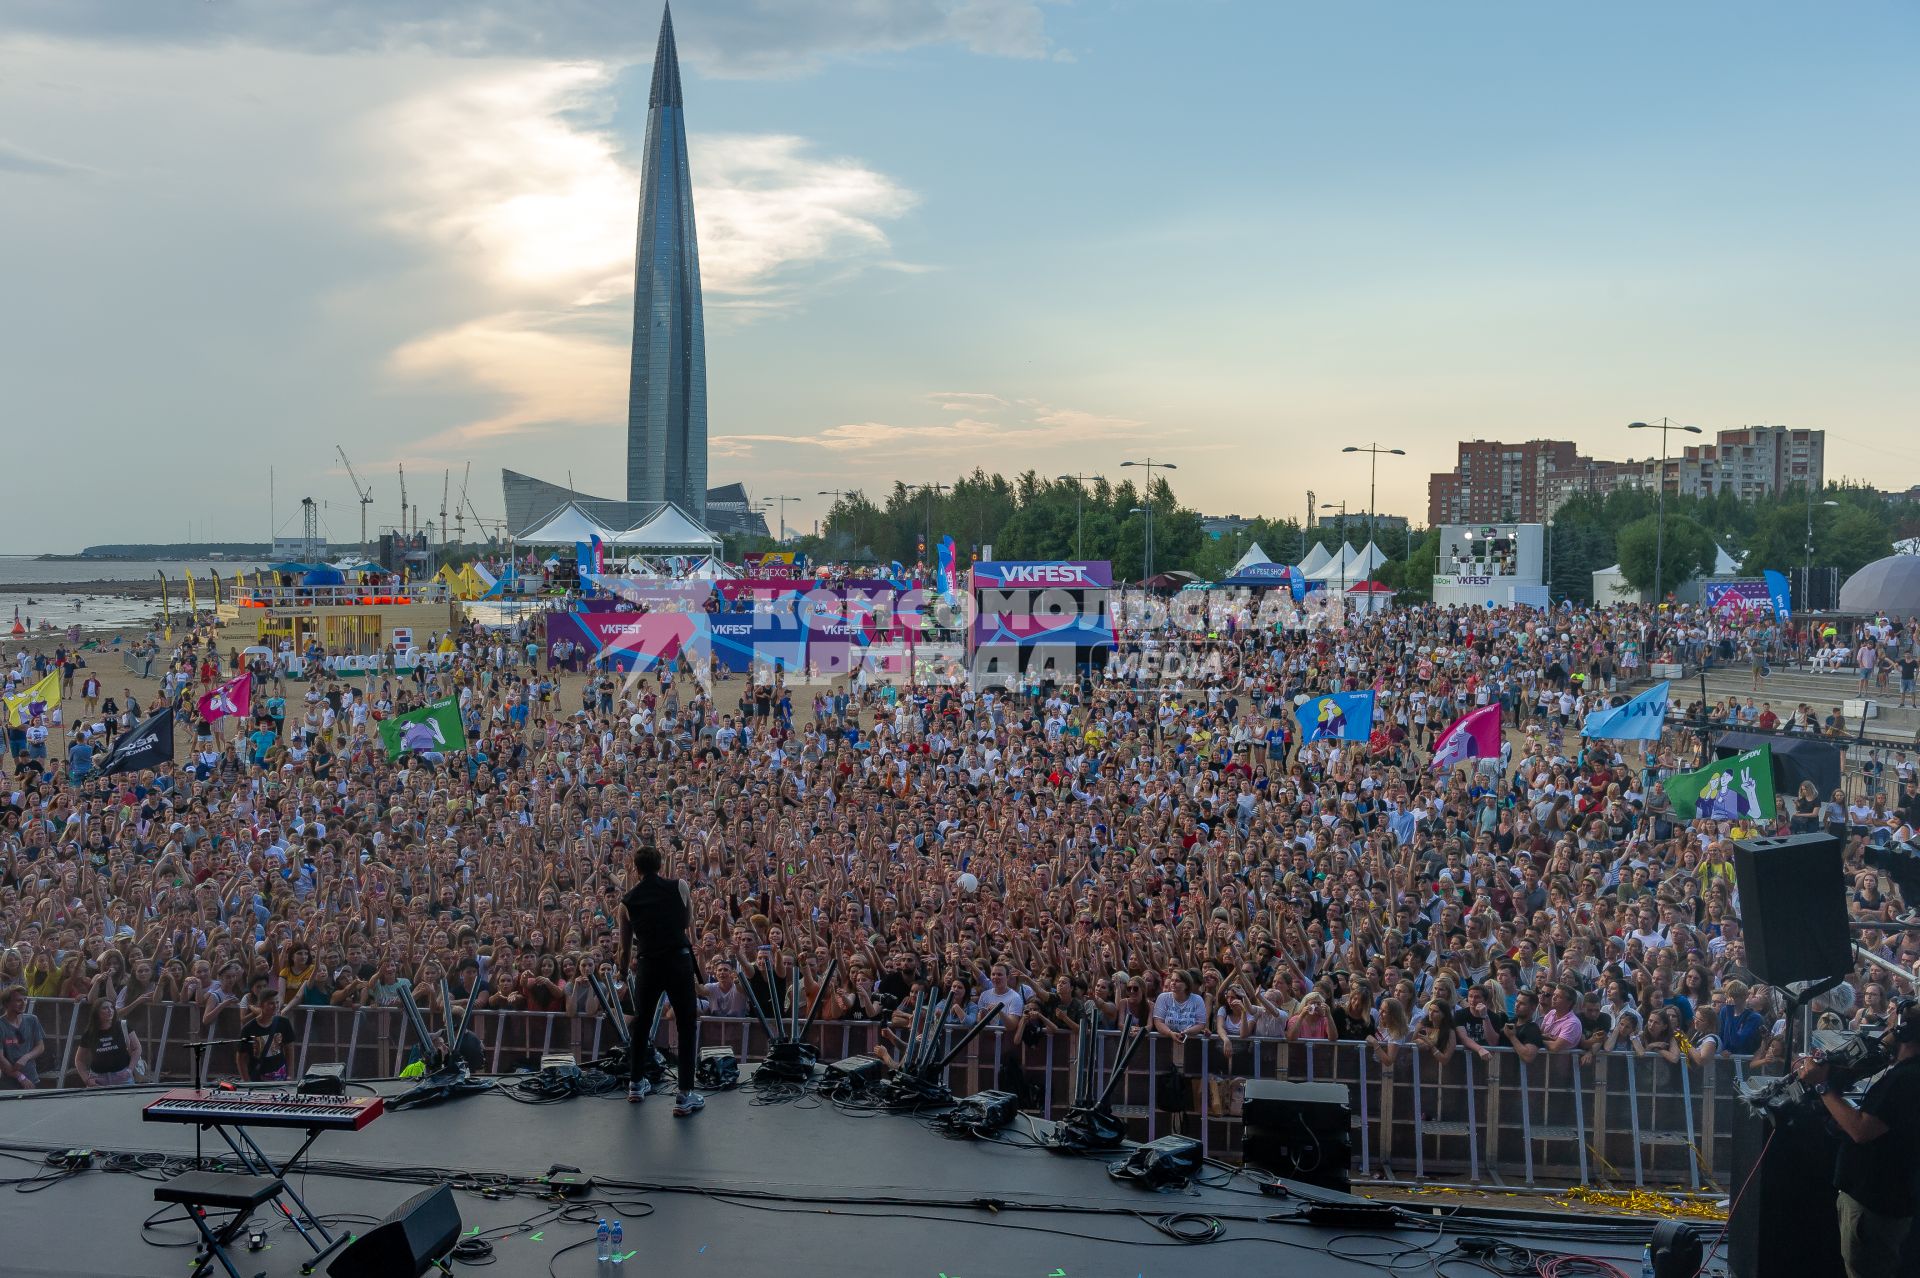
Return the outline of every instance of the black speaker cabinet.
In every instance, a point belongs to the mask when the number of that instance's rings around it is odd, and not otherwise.
[[[1844,975],[1853,967],[1847,916],[1841,840],[1823,833],[1736,841],[1734,865],[1746,943],[1747,965],[1767,984],[1780,985]]]
[[[459,1238],[462,1226],[451,1188],[445,1185],[414,1195],[379,1224],[355,1239],[328,1265],[329,1278],[419,1278],[437,1261],[449,1255]]]
[[[1276,1175],[1343,1192],[1349,1191],[1352,1155],[1350,1094],[1346,1085],[1330,1083],[1298,1083],[1268,1080],[1248,1080],[1244,1104],[1243,1159]]]
[[[1832,1177],[1836,1151],[1819,1112],[1785,1114],[1778,1123],[1743,1111],[1733,1119],[1731,1187],[1745,1186],[1729,1222],[1726,1252],[1732,1278],[1846,1278],[1839,1254],[1839,1235]]]

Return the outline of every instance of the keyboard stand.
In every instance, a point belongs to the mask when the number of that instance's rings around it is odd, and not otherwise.
[[[316,1254],[301,1266],[300,1274],[311,1275],[326,1258],[349,1240],[350,1234],[333,1235],[311,1210],[288,1180],[309,1149],[326,1128],[308,1127],[304,1141],[284,1165],[276,1166],[243,1124],[205,1123],[198,1126],[217,1131],[248,1174],[273,1178],[281,1181],[281,1190],[273,1196],[274,1205]],[[280,1200],[282,1193],[298,1209],[297,1213]]]

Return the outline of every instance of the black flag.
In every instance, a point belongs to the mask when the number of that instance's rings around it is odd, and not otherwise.
[[[135,727],[122,738],[107,755],[100,766],[100,775],[109,776],[118,773],[153,769],[174,761],[174,710],[167,706]]]

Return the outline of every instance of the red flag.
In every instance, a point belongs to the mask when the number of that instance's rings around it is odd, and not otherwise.
[[[243,674],[234,679],[219,685],[199,698],[195,705],[202,720],[211,723],[223,717],[250,717],[251,701],[251,674]]]

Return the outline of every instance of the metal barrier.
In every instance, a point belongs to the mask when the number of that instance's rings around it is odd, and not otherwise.
[[[1584,1063],[1578,1054],[1541,1052],[1530,1064],[1510,1049],[1492,1048],[1486,1061],[1460,1050],[1444,1062],[1404,1046],[1386,1068],[1368,1043],[1249,1039],[1236,1041],[1230,1061],[1222,1061],[1214,1041],[1176,1061],[1164,1037],[1151,1036],[1113,1092],[1113,1109],[1139,1140],[1175,1132],[1195,1137],[1212,1157],[1237,1159],[1242,1135],[1240,1101],[1246,1079],[1340,1082],[1351,1092],[1355,1176],[1515,1185],[1599,1185],[1726,1190],[1744,1061],[1722,1055],[1703,1067],[1615,1052]],[[341,1063],[350,1078],[391,1078],[418,1055],[419,1044],[399,1007],[295,1007],[283,1010],[294,1029],[288,1068],[295,1078],[313,1063]],[[956,1095],[1011,1085],[1024,1091],[1027,1111],[1053,1119],[1070,1105],[1076,1037],[1056,1031],[1021,1044],[997,1028],[976,1039],[949,1067],[946,1083]],[[476,1011],[469,1028],[481,1039],[486,1071],[504,1074],[535,1067],[542,1054],[562,1051],[590,1061],[611,1049],[614,1041],[601,1016],[567,1012]],[[235,1038],[243,1018],[231,1003],[206,1022],[194,1004],[143,1005],[125,1020],[141,1041],[149,1082],[193,1079],[192,1042]],[[71,1068],[83,1004],[44,997],[31,1003],[50,1044],[41,1061],[42,1088],[79,1084]],[[815,1024],[810,1036],[823,1061],[881,1051],[880,1024],[846,1020]],[[731,1046],[745,1062],[764,1056],[765,1031],[752,1019],[706,1017],[700,1021],[700,1046]],[[231,1046],[207,1052],[209,1078],[236,1078],[239,1068]],[[1110,1068],[1120,1035],[1110,1030],[1097,1037],[1102,1075]],[[670,1017],[662,1032],[663,1050],[671,1039]],[[945,1029],[950,1044],[965,1027]]]

